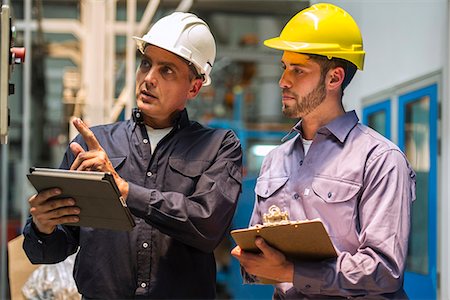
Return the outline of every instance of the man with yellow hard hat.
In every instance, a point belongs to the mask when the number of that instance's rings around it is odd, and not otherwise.
[[[282,90],[282,109],[285,116],[301,119],[290,132],[298,134],[270,152],[264,160],[255,189],[256,201],[250,225],[262,224],[263,216],[273,204],[289,213],[290,221],[320,218],[329,234],[337,253],[337,257],[318,262],[293,260],[269,245],[261,237],[255,240],[256,246],[261,250],[260,254],[245,252],[238,245],[231,253],[239,260],[244,270],[244,282],[257,284],[262,278],[274,280],[281,283],[275,285],[274,299],[322,299],[326,298],[407,299],[403,286],[403,277],[407,253],[410,227],[410,208],[415,196],[415,174],[404,155],[397,146],[373,130],[361,124],[354,111],[345,112],[342,102],[343,91],[353,77],[357,69],[363,70],[364,54],[362,38],[357,24],[347,12],[335,5],[319,3],[296,14],[286,25],[279,36],[265,41],[266,46],[284,51],[281,61],[284,70],[279,83]]]

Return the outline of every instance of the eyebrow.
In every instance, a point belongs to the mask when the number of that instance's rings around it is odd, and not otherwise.
[[[293,66],[306,67],[306,64],[304,63],[289,63],[288,66],[285,62],[281,61],[281,64],[286,67],[289,66]]]
[[[155,63],[160,66],[167,66],[172,68],[176,70],[180,70],[179,69],[175,63],[168,61],[159,61]],[[148,56],[144,54],[141,54],[141,59],[144,58],[152,62],[154,61]]]

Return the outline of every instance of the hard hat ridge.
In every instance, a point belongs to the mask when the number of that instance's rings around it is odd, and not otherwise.
[[[142,38],[136,37],[132,37],[136,40],[138,49],[143,53],[147,44],[151,44],[157,46],[173,53],[183,58],[193,64],[198,72],[204,78],[203,85],[209,85],[211,81],[210,74],[215,59],[216,51],[215,40],[206,22],[191,13],[175,12],[170,15],[164,17],[157,21]]]

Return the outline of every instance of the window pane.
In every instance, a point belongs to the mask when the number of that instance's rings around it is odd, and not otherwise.
[[[411,233],[409,243],[409,251],[407,261],[407,270],[413,272],[423,274],[428,274],[428,199],[430,160],[429,123],[429,114],[430,98],[426,96],[408,103],[405,110],[405,152],[410,162],[416,173],[416,200],[412,206],[412,222]]]
[[[386,129],[386,113],[384,110],[380,110],[369,115],[367,119],[368,121],[368,126],[375,130],[384,136],[387,136]]]

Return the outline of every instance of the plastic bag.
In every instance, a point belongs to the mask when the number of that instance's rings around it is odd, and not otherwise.
[[[42,265],[35,270],[30,276],[22,288],[23,295],[26,299],[33,300],[77,300],[81,299],[81,295],[78,292],[73,276],[73,270],[76,254],[70,256],[64,261],[56,264],[46,265]]]

